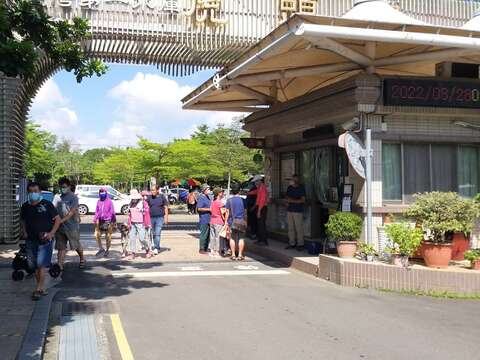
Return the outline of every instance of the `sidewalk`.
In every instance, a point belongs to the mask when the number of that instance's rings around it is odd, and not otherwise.
[[[28,327],[36,303],[29,299],[34,286],[34,278],[30,277],[22,281],[14,282],[11,278],[12,271],[11,262],[18,248],[18,244],[10,244],[8,245],[0,245],[0,340],[1,358],[6,360],[15,359],[20,348]]]
[[[276,240],[269,239],[269,246],[257,246],[254,241],[247,238],[246,241],[246,249],[247,253],[252,253],[273,260],[297,270],[318,277],[319,259],[318,255],[309,255],[306,251],[300,252],[296,250],[286,250],[287,243]]]

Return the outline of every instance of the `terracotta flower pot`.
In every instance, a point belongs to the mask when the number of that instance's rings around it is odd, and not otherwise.
[[[465,235],[463,232],[455,232],[453,236],[452,249],[452,260],[457,260],[459,261],[464,260],[464,255],[465,251],[469,249],[469,244],[470,246],[469,240]]]
[[[480,270],[480,259],[476,259],[478,260],[475,260],[471,262],[471,266],[472,270]]]
[[[425,263],[428,267],[437,268],[447,268],[451,259],[452,253],[452,244],[435,244],[431,242],[425,242],[423,248],[423,255]]]
[[[357,250],[357,241],[338,241],[337,244],[337,251],[340,258],[353,258]]]

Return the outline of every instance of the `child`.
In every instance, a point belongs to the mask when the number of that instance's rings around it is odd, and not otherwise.
[[[152,257],[149,243],[146,240],[146,229],[150,227],[150,220],[148,208],[148,204],[143,199],[140,193],[135,188],[130,191],[131,204],[130,205],[128,223],[130,231],[130,253],[127,259],[132,260],[135,258],[137,246],[137,234],[141,244],[146,251],[146,257],[148,258]]]

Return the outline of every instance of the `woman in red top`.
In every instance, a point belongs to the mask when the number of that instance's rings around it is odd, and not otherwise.
[[[211,205],[210,235],[210,240],[209,247],[211,256],[218,257],[220,256],[220,234],[222,230],[225,225],[225,209],[222,200],[224,194],[223,190],[219,188],[215,188],[213,191],[214,195],[214,199]]]

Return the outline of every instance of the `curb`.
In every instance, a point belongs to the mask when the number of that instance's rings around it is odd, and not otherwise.
[[[255,245],[252,241],[247,241],[247,252],[253,253],[269,259],[271,259],[296,270],[300,271],[313,276],[318,277],[319,266],[305,261],[297,257],[293,257],[291,256],[267,247]]]
[[[21,348],[17,356],[16,360],[41,360],[43,354],[48,326],[51,307],[54,298],[59,290],[55,288],[49,288],[49,294],[37,302],[30,320],[27,331],[23,340]]]

